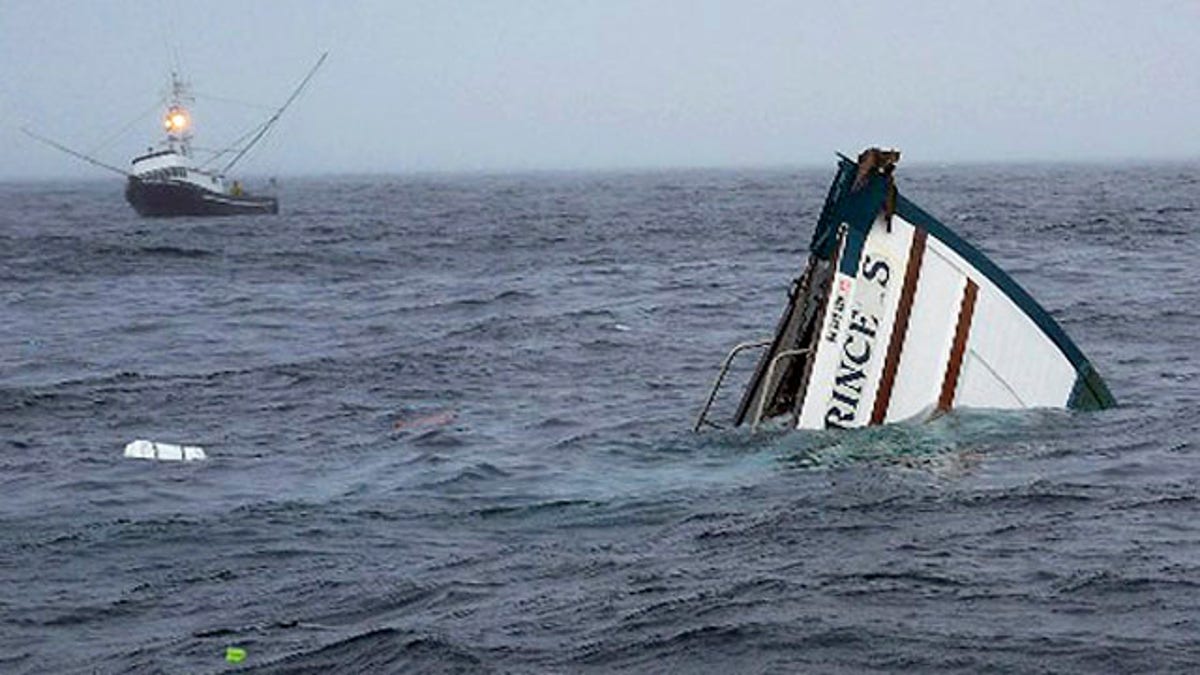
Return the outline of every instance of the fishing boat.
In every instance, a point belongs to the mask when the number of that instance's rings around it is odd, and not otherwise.
[[[191,116],[184,104],[187,99],[187,88],[173,72],[171,101],[163,120],[166,137],[157,148],[151,146],[146,153],[133,159],[125,190],[125,198],[139,215],[150,217],[169,216],[193,216],[279,213],[277,197],[245,194],[239,181],[229,181],[224,174],[231,166],[220,172],[203,169],[195,162],[192,149]]]
[[[176,73],[172,73],[170,92],[163,121],[165,138],[131,161],[130,170],[124,170],[25,129],[26,134],[40,141],[99,167],[122,174],[126,177],[125,198],[138,214],[145,217],[200,216],[218,216],[248,214],[277,214],[280,207],[276,196],[248,194],[240,181],[228,178],[229,172],[268,132],[305,87],[326,59],[327,53],[322,55],[285,102],[268,119],[240,137],[222,150],[212,151],[203,159],[197,157],[192,142],[192,118],[188,106],[193,99],[188,86]],[[232,156],[221,166],[215,169],[217,162],[227,155]]]
[[[926,418],[957,408],[1021,409],[1042,407],[1087,410],[1109,408],[1117,403],[1099,373],[1048,312],[1003,270],[954,231],[899,193],[893,176],[900,152],[871,148],[854,160],[843,156],[817,222],[804,271],[794,281],[773,338],[741,343],[729,352],[693,428],[718,425],[707,416],[734,358],[755,349],[763,350],[733,417],[733,425],[757,428],[764,423],[804,429],[846,429]]]

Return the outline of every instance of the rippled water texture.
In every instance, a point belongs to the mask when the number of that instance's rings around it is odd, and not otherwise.
[[[770,332],[796,274],[834,167],[828,170],[313,179],[284,181],[280,217],[144,220],[124,206],[120,183],[0,184],[0,670],[20,672],[401,672],[1113,672],[1194,672],[1200,662],[1200,511],[1197,483],[1200,166],[1116,166],[900,167],[900,190],[987,252],[1048,308],[1105,376],[1122,406],[1094,414],[958,412],[931,422],[845,433],[688,432],[726,348]],[[122,447],[135,438],[202,445],[210,460],[182,465],[123,459]],[[750,363],[746,362],[716,410],[727,418]],[[247,650],[241,665],[224,661],[230,645]]]

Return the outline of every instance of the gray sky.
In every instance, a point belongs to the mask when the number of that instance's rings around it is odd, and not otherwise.
[[[161,135],[158,109],[113,138],[161,97],[176,57],[197,92],[270,106],[279,104],[324,49],[331,59],[269,138],[240,168],[251,174],[712,166],[824,165],[838,149],[851,154],[872,143],[900,147],[907,162],[1200,158],[1200,1],[834,1],[566,0],[273,2],[260,0],[118,1],[0,0],[0,178],[106,175],[20,135],[22,124],[121,166]],[[265,109],[201,99],[193,106],[197,146],[221,146],[269,114]]]

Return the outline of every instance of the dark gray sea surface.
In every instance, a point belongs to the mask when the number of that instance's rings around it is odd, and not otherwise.
[[[1200,366],[1200,232],[1200,165],[904,167],[898,172],[900,190],[991,256],[1049,310],[1106,378],[1121,407],[1099,413],[959,411],[935,420],[853,432],[689,431],[725,351],[738,341],[770,335],[796,275],[835,166],[827,169],[285,179],[278,217],[139,219],[122,201],[120,182],[0,184],[0,672],[897,672],[1196,672],[1200,667]],[[204,446],[206,462],[168,463],[123,458],[123,445],[137,438]],[[753,359],[746,359],[715,406],[716,419],[728,419]],[[226,662],[227,647],[245,649],[244,662]]]

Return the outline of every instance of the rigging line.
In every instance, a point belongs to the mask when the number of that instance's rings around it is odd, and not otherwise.
[[[162,14],[165,25],[161,24],[165,34],[162,37],[165,48],[169,51],[174,72],[184,72],[179,49],[179,40],[176,19],[180,14],[181,8],[178,2],[172,2],[168,10]]]
[[[124,135],[136,124],[140,122],[151,113],[158,108],[163,105],[163,100],[159,99],[135,118],[125,125],[112,135],[94,147],[88,150],[87,154],[92,155],[107,147]]]
[[[229,103],[262,110],[274,110],[272,106],[249,102],[236,99],[197,92],[193,92],[193,96],[197,98],[206,99],[220,102]]]
[[[245,132],[224,148],[218,151],[208,150],[214,154],[202,163],[200,168],[203,168],[220,157],[234,151],[250,136],[260,131],[266,125],[266,121],[256,125]]]
[[[220,173],[226,173],[266,134],[287,108],[299,95],[327,58],[329,52],[325,52],[320,57],[317,62],[309,71],[291,95],[266,123],[256,136],[222,169]]]
[[[131,173],[74,150],[48,138],[39,135],[22,126],[21,130],[24,134],[36,140],[93,165],[107,170],[115,172],[127,177],[133,177]]]

